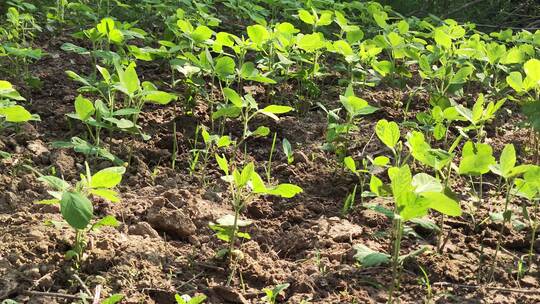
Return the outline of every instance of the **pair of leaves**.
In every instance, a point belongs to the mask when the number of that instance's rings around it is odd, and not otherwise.
[[[408,165],[401,167],[393,167],[389,169],[388,174],[390,178],[392,194],[396,203],[398,212],[404,221],[425,216],[430,208],[447,215],[452,216],[460,216],[462,211],[457,201],[442,192],[444,189],[438,180],[426,174],[422,173],[417,175],[413,178]]]
[[[491,165],[495,164],[495,160],[492,149],[488,144],[478,143],[473,143],[472,141],[468,141],[463,147],[462,158],[458,170],[460,175],[468,175],[477,176],[485,174],[489,171]]]

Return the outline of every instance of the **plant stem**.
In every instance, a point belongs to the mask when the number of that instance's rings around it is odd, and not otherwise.
[[[507,223],[511,216],[507,216],[508,208],[509,203],[511,199],[511,185],[510,181],[506,180],[507,190],[504,208],[503,215],[503,222],[501,227],[499,233],[497,240],[496,249],[491,267],[489,278],[489,281],[492,281],[495,270],[498,254],[500,250],[501,246],[502,236]]]
[[[538,224],[537,217],[539,204],[539,200],[535,200],[534,207],[534,220],[532,220],[532,228],[530,245],[528,258],[529,266],[529,270],[532,266],[533,258],[534,255],[533,255],[535,244],[536,233],[539,225]]]
[[[398,215],[394,219],[394,235],[392,249],[392,281],[390,286],[389,293],[388,303],[394,303],[394,293],[398,292],[400,283],[400,265],[399,256],[402,236],[403,224]]]
[[[233,254],[235,241],[236,241],[236,234],[238,222],[238,219],[240,211],[240,204],[241,204],[238,198],[235,198],[234,212],[235,210],[233,225],[230,237],[229,252],[228,251],[229,259],[229,264],[232,269],[233,267],[233,269],[230,274],[227,281],[226,286],[229,286],[233,278],[235,272],[235,268],[236,268],[234,265],[235,259]]]
[[[271,168],[273,153],[275,149],[275,145],[277,136],[277,132],[275,132],[273,138],[273,140],[268,163],[266,174],[267,174],[267,182],[270,183],[271,175]]]
[[[174,170],[175,168],[177,156],[178,145],[177,140],[176,123],[177,122],[173,121],[173,147],[171,164],[171,168]]]

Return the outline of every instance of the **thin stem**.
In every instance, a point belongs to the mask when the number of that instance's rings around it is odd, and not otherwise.
[[[530,245],[528,259],[529,264],[529,268],[533,267],[532,266],[533,258],[533,254],[535,245],[536,233],[538,228],[537,213],[538,215],[539,200],[535,200],[533,212],[534,220],[532,218],[532,228]]]
[[[497,240],[496,249],[491,267],[489,278],[490,278],[489,281],[492,281],[495,270],[498,255],[501,247],[501,243],[504,230],[508,221],[509,221],[511,216],[508,216],[508,209],[509,203],[511,199],[511,185],[510,181],[506,180],[507,190],[504,208],[503,215],[503,222],[501,227],[499,233]]]
[[[390,286],[389,293],[388,303],[394,303],[394,293],[398,292],[400,283],[400,264],[399,257],[402,235],[402,227],[403,225],[401,219],[397,215],[394,219],[394,237],[392,249],[392,281]]]
[[[275,145],[277,136],[277,132],[275,132],[273,138],[273,140],[268,163],[266,174],[267,174],[267,182],[270,183],[271,175],[271,167],[272,163],[273,153],[275,149]]]

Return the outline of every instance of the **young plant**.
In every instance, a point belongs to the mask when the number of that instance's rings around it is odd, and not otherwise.
[[[248,94],[242,97],[235,91],[229,88],[224,88],[223,92],[227,99],[227,100],[231,102],[224,105],[212,114],[212,119],[215,120],[221,118],[236,118],[240,117],[243,123],[243,129],[241,138],[237,143],[237,147],[247,139],[252,136],[267,136],[270,131],[268,127],[260,126],[254,131],[250,131],[249,122],[255,117],[261,114],[269,117],[277,121],[279,118],[277,115],[288,113],[294,109],[292,107],[280,105],[270,105],[260,109],[258,104],[255,100],[252,95]]]
[[[438,179],[422,172],[413,176],[408,165],[400,167],[393,167],[388,170],[388,175],[391,182],[389,186],[385,186],[382,181],[374,176],[372,176],[371,191],[380,196],[386,196],[390,195],[393,199],[394,204],[394,208],[393,212],[388,210],[389,215],[393,220],[392,233],[391,254],[389,256],[371,251],[367,248],[363,248],[362,252],[366,253],[360,255],[362,261],[366,262],[370,265],[381,263],[388,263],[391,258],[392,270],[392,281],[390,285],[388,303],[393,303],[395,293],[399,290],[400,280],[400,269],[403,259],[400,255],[401,242],[403,235],[403,227],[406,222],[426,216],[431,208],[432,209],[449,216],[460,216],[462,212],[458,201],[446,194],[443,186]],[[372,254],[371,258],[365,259]]]
[[[277,299],[281,292],[288,288],[290,285],[289,283],[285,283],[283,284],[279,284],[274,287],[273,289],[266,288],[262,290],[266,293],[266,296],[262,299],[265,300],[267,304],[275,304],[277,303]]]
[[[29,112],[22,106],[17,104],[17,101],[25,101],[25,98],[20,95],[18,91],[14,88],[10,82],[2,80],[0,80],[0,132],[5,128],[11,124],[15,124],[27,122],[33,120],[39,120],[39,116],[33,115]]]
[[[355,160],[349,156],[344,158],[344,163],[345,167],[351,171],[358,179],[358,184],[355,184],[353,191],[349,193],[344,202],[342,210],[342,214],[345,215],[353,208],[357,193],[357,186],[360,186],[360,203],[362,206],[364,196],[368,196],[368,193],[365,193],[366,174],[370,173],[378,168],[383,168],[388,165],[390,160],[385,156],[379,156],[374,159],[368,158],[371,163],[371,167],[366,159],[362,159],[360,163],[362,167],[357,167]]]
[[[540,167],[538,166],[531,167],[524,173],[523,178],[516,178],[514,190],[516,195],[523,197],[533,202],[532,210],[528,212],[527,207],[523,206],[523,211],[525,219],[528,221],[531,232],[530,244],[528,256],[528,263],[529,267],[532,267],[536,238],[538,229],[540,226],[539,214],[540,192]]]
[[[501,99],[496,103],[490,102],[486,105],[485,99],[483,94],[479,94],[479,95],[472,109],[472,110],[467,108],[462,105],[455,106],[456,111],[467,121],[470,123],[469,127],[462,129],[465,131],[477,130],[477,141],[482,142],[485,136],[484,131],[484,127],[486,123],[490,121],[494,118],[497,111],[505,104],[506,98]]]
[[[325,149],[335,152],[339,159],[343,159],[347,153],[352,142],[350,138],[350,133],[359,130],[357,126],[362,120],[363,116],[371,114],[377,111],[379,109],[370,105],[369,105],[367,101],[354,95],[353,87],[349,86],[343,96],[340,96],[340,101],[346,111],[346,117],[344,121],[337,113],[342,109],[337,109],[329,111],[320,103],[317,104],[327,113],[328,121]]]
[[[282,141],[282,145],[283,151],[287,159],[287,162],[289,165],[293,163],[294,161],[294,156],[291,144],[290,143],[285,137]]]
[[[509,207],[516,192],[513,190],[515,186],[516,178],[528,172],[533,166],[527,165],[517,165],[517,159],[515,149],[512,144],[506,144],[500,156],[498,163],[490,165],[489,168],[492,172],[504,179],[506,195],[505,196],[505,200],[503,212],[503,222],[497,239],[497,243],[489,276],[489,280],[492,281],[497,262],[497,258],[501,247],[501,242],[506,225],[512,219],[512,211]],[[536,172],[533,171],[532,177],[536,177]],[[527,178],[530,179],[531,175],[528,175]]]
[[[98,220],[94,220],[94,209],[91,198],[98,197],[114,203],[120,201],[118,193],[113,190],[121,181],[125,171],[125,167],[112,167],[101,170],[92,175],[86,162],[86,174],[81,174],[81,180],[74,185],[71,185],[67,182],[55,176],[41,176],[37,179],[55,190],[48,193],[54,198],[37,202],[39,204],[59,204],[62,217],[75,231],[76,236],[73,248],[66,253],[66,258],[74,260],[76,269],[80,266],[84,259],[84,253],[88,242],[86,236],[90,232],[96,231],[105,226],[117,227],[119,223],[114,216],[107,216]]]
[[[475,191],[474,183],[471,183],[473,190],[478,198],[478,202],[481,202],[483,198],[483,175],[490,171],[490,166],[495,165],[495,160],[491,146],[481,143],[475,143],[471,141],[465,142],[462,152],[462,157],[458,171],[460,175],[479,176],[480,182],[479,191]]]
[[[228,215],[224,218],[220,219],[217,224],[212,224],[211,227],[216,231],[219,238],[229,243],[229,247],[224,253],[228,255],[230,264],[232,270],[228,280],[228,286],[233,277],[236,268],[234,264],[241,254],[236,248],[236,242],[237,238],[249,238],[249,234],[243,233],[239,231],[238,227],[250,225],[251,221],[242,221],[239,217],[243,209],[259,196],[264,195],[270,195],[279,196],[285,198],[291,198],[302,192],[301,188],[295,185],[286,183],[275,186],[269,186],[265,185],[262,179],[255,170],[255,166],[253,162],[249,163],[242,169],[235,168],[231,171],[229,163],[225,157],[216,154],[215,157],[219,167],[225,175],[221,178],[228,183],[231,202],[235,216]]]
[[[211,155],[215,154],[218,149],[224,148],[228,147],[234,143],[229,136],[224,136],[214,135],[210,134],[205,126],[198,127],[194,145],[196,147],[190,151],[192,155],[190,166],[190,172],[194,173],[198,166],[200,171],[202,172],[202,178],[205,182],[205,171],[209,160]],[[197,148],[197,142],[199,132],[205,147],[202,149]]]
[[[426,141],[423,133],[417,131],[407,134],[407,145],[413,158],[422,164],[431,168],[435,172],[436,177],[444,180],[444,187],[445,191],[450,193],[451,191],[450,186],[449,188],[452,172],[452,161],[455,155],[454,150],[458,145],[461,140],[460,136],[455,140],[451,148],[447,151],[440,149],[433,149]],[[442,252],[445,243],[444,236],[444,214],[441,214],[440,220],[438,248],[439,252]]]

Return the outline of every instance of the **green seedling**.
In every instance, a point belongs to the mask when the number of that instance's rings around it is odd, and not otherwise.
[[[237,143],[237,147],[243,142],[250,137],[267,136],[270,132],[269,128],[264,126],[260,126],[254,131],[250,131],[249,122],[255,117],[262,115],[268,116],[276,121],[280,119],[277,115],[288,113],[294,109],[292,107],[280,105],[270,105],[260,109],[258,104],[255,100],[252,95],[248,94],[242,97],[235,91],[229,88],[224,88],[223,92],[227,99],[230,103],[225,104],[212,114],[212,119],[215,120],[221,118],[241,118],[243,125],[243,129],[241,138]]]
[[[451,192],[450,188],[452,172],[452,161],[455,156],[454,150],[458,145],[461,140],[461,136],[456,138],[451,148],[447,151],[440,149],[434,149],[426,141],[423,133],[417,131],[407,134],[407,145],[413,158],[420,163],[433,169],[437,177],[444,180],[444,188],[446,192]],[[441,213],[439,235],[439,244],[438,248],[439,252],[442,252],[445,243],[444,236],[444,214]]]
[[[192,156],[190,167],[190,171],[194,173],[197,167],[199,163],[199,169],[202,173],[202,178],[205,182],[205,173],[207,165],[211,155],[214,155],[218,149],[227,148],[235,143],[227,136],[211,135],[205,126],[200,126],[196,135],[195,142],[195,147],[197,146],[198,135],[199,133],[204,144],[204,148],[202,149],[195,148],[190,151]]]
[[[229,257],[230,264],[233,270],[228,280],[228,286],[233,278],[235,267],[233,263],[241,256],[236,249],[236,242],[237,238],[249,238],[249,234],[239,232],[238,227],[250,225],[250,221],[243,221],[239,218],[241,211],[257,197],[263,195],[270,195],[279,196],[285,198],[291,198],[302,192],[301,188],[295,185],[286,183],[275,186],[267,186],[256,171],[254,163],[249,163],[242,169],[233,168],[231,171],[229,163],[225,157],[216,154],[215,157],[219,167],[225,175],[221,178],[228,183],[231,199],[231,203],[234,212],[234,216],[228,215],[216,224],[210,226],[216,231],[219,238],[229,243],[229,247],[226,252]]]
[[[495,174],[503,178],[505,182],[505,192],[506,190],[505,202],[503,212],[503,222],[497,239],[497,243],[489,276],[490,282],[493,278],[498,255],[501,248],[501,242],[504,232],[505,227],[512,217],[512,211],[509,207],[515,194],[514,188],[516,182],[516,178],[530,171],[533,167],[529,165],[516,165],[517,161],[515,149],[512,144],[506,144],[500,156],[498,163],[492,164],[489,165],[489,169]],[[535,170],[527,176],[528,179],[536,177],[537,173]]]
[[[337,109],[329,111],[320,103],[317,104],[327,113],[328,121],[325,149],[335,152],[338,156],[339,159],[343,159],[347,153],[351,144],[350,133],[359,130],[357,126],[362,120],[363,116],[371,114],[377,111],[379,109],[370,105],[369,105],[367,101],[354,95],[353,88],[350,84],[343,96],[340,96],[340,101],[346,111],[346,117],[344,121],[338,114],[341,109]]]
[[[31,76],[29,67],[32,62],[41,59],[45,54],[41,49],[37,49],[32,47],[33,40],[42,29],[32,13],[26,12],[21,12],[21,8],[13,7],[8,7],[6,15],[6,22],[0,26],[0,57],[7,57],[11,64],[5,67],[4,72],[13,76],[22,77],[31,87],[39,87],[41,84],[38,78]]]
[[[11,124],[18,124],[34,120],[39,120],[39,116],[34,115],[29,112],[22,106],[17,104],[17,101],[25,101],[25,98],[21,96],[19,92],[14,88],[10,82],[2,80],[0,80],[0,132],[4,129]]]
[[[288,283],[283,283],[285,284],[280,284],[271,289],[267,288],[263,289],[263,290],[266,294],[266,296],[262,299],[268,304],[275,304],[277,303],[277,299],[281,292],[288,288],[291,285]]]
[[[497,103],[489,102],[486,106],[484,95],[480,94],[471,110],[461,105],[455,106],[456,111],[461,114],[463,118],[471,124],[469,127],[463,129],[463,131],[478,130],[477,137],[477,142],[482,142],[485,137],[484,131],[484,127],[486,123],[494,118],[497,111],[505,104],[506,98],[501,99]]]
[[[113,190],[122,180],[122,176],[125,172],[125,167],[112,167],[101,170],[92,175],[86,162],[86,174],[81,174],[81,180],[74,185],[70,185],[69,183],[55,176],[41,176],[37,179],[55,190],[48,193],[54,198],[37,202],[39,204],[59,204],[62,217],[74,230],[76,234],[75,242],[73,248],[66,253],[66,258],[74,261],[77,269],[85,259],[84,254],[88,242],[86,237],[87,233],[96,231],[105,226],[117,227],[119,223],[114,216],[107,216],[98,220],[94,220],[94,209],[91,198],[98,197],[114,203],[120,201],[118,193]]]
[[[124,118],[125,117],[129,118],[133,115],[137,114],[139,110],[133,109],[124,109],[115,111],[111,111],[107,106],[107,105],[100,100],[93,102],[79,94],[75,101],[75,113],[66,114],[69,117],[81,121],[87,127],[88,133],[93,142],[94,145],[99,147],[101,143],[100,136],[102,129],[114,130],[118,130],[126,132],[133,132],[133,129],[138,129],[141,127],[134,124],[131,120]]]
[[[289,165],[293,163],[294,161],[294,156],[291,144],[290,143],[285,137],[282,141],[282,145],[283,151],[287,159],[287,161]]]
[[[387,210],[386,212],[393,220],[391,254],[389,255],[373,251],[364,246],[357,247],[357,258],[365,267],[388,263],[392,264],[392,281],[390,285],[388,302],[393,304],[395,293],[399,290],[400,280],[400,267],[403,260],[407,257],[421,253],[422,250],[400,257],[400,252],[404,223],[427,215],[430,209],[434,210],[449,216],[460,216],[462,212],[459,204],[457,200],[449,196],[444,192],[444,188],[438,179],[422,172],[413,176],[408,165],[400,167],[393,167],[388,170],[388,175],[391,182],[389,186],[385,186],[382,181],[374,176],[372,176],[371,191],[380,196],[392,196],[394,203],[394,211]]]
[[[523,113],[527,116],[530,127],[535,131],[532,135],[533,150],[535,154],[537,163],[540,163],[540,60],[533,58],[524,63],[523,68],[525,75],[525,79],[520,71],[511,72],[506,78],[507,83],[519,96],[521,100],[522,108]]]
[[[534,253],[534,249],[537,233],[540,226],[540,221],[538,217],[540,200],[540,166],[533,166],[535,167],[530,167],[528,171],[524,173],[523,178],[516,178],[514,190],[516,195],[523,197],[533,202],[532,210],[528,211],[526,207],[523,207],[523,213],[525,218],[528,222],[531,229],[531,234],[529,251],[528,256],[528,263],[529,267],[532,267]]]
[[[357,169],[356,163],[352,157],[348,156],[349,157],[345,157],[343,161],[346,168],[350,170],[359,180],[359,184],[355,185],[355,186],[352,192],[348,194],[345,200],[342,210],[342,214],[346,214],[353,208],[356,196],[357,190],[357,186],[360,185],[360,203],[363,204],[364,187],[365,179],[365,174],[369,172],[367,162],[364,158],[361,163],[362,167]],[[380,161],[383,159],[379,156],[376,161]]]
[[[479,202],[481,202],[483,198],[483,175],[489,172],[491,165],[495,164],[495,158],[493,157],[492,148],[488,144],[474,143],[471,141],[467,141],[463,147],[462,156],[458,171],[460,175],[476,176],[480,176],[480,183],[479,190],[476,194],[478,197]],[[474,183],[471,183],[472,187],[475,192]]]

